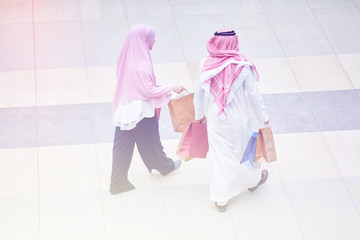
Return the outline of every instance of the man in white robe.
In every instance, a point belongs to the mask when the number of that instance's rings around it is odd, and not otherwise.
[[[257,84],[258,75],[255,66],[242,55],[238,51],[238,40],[235,31],[223,30],[215,33],[208,43],[207,48],[209,52],[209,56],[201,61],[194,98],[195,112],[195,117],[197,120],[201,119],[205,116],[207,119],[207,125],[209,148],[207,159],[211,161],[210,200],[215,201],[218,210],[222,212],[226,210],[228,201],[245,190],[254,191],[260,185],[266,181],[268,174],[267,170],[260,171],[260,168],[251,168],[239,163],[254,129],[252,126],[256,125],[251,116],[251,110],[255,113],[257,119],[260,123],[258,127],[263,123],[268,125],[269,119],[268,114]]]

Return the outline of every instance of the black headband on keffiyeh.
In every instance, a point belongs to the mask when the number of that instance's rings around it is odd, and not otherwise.
[[[236,35],[235,31],[233,30],[225,32],[215,32],[214,35],[217,36],[232,36]]]

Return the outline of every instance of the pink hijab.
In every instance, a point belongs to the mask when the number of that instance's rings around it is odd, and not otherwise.
[[[209,55],[206,59],[203,66],[202,72],[212,70],[217,68],[223,66],[223,67],[219,73],[204,82],[208,83],[210,86],[210,92],[213,96],[216,103],[220,110],[219,114],[220,116],[223,112],[226,116],[225,110],[227,103],[227,97],[231,89],[232,84],[234,81],[240,74],[244,66],[238,67],[238,63],[233,63],[227,64],[225,63],[232,60],[237,61],[247,62],[250,64],[252,71],[256,74],[256,78],[258,81],[258,75],[255,66],[243,55],[239,53],[239,49],[238,38],[233,31],[227,29],[223,29],[215,33],[215,35],[211,37],[207,44],[207,48]]]
[[[152,61],[150,53],[150,49],[155,41],[155,31],[150,26],[142,25],[135,25],[128,34],[120,53],[117,64],[117,82],[113,104],[113,113],[117,109],[120,104],[123,104],[133,100],[147,100],[156,108],[161,107],[169,102],[171,95],[172,87],[170,86],[157,87]]]

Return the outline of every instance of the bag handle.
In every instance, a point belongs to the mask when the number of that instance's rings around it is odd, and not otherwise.
[[[193,92],[187,91],[189,90],[185,90],[179,94],[175,94],[177,95],[173,98],[175,100],[183,97],[192,93]]]
[[[194,121],[196,122],[194,123],[202,123],[200,124],[204,123],[207,123],[207,120],[205,116],[201,119],[199,120]]]

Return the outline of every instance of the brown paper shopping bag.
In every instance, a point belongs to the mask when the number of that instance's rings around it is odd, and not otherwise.
[[[255,162],[259,162],[263,157],[267,162],[272,162],[277,160],[273,135],[271,127],[267,126],[269,127],[264,127],[259,129],[257,139],[256,145]]]
[[[185,128],[190,125],[190,123],[195,121],[195,111],[193,101],[194,93],[190,93],[171,100],[170,101],[168,105],[172,123],[174,131],[177,132],[184,132]]]

